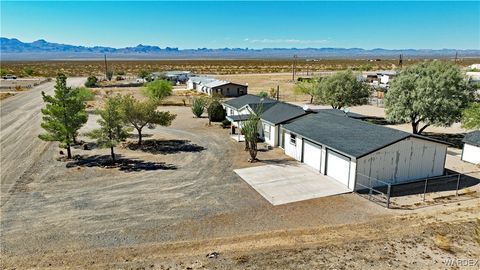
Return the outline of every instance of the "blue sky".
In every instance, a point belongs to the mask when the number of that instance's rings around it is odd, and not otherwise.
[[[401,49],[412,48],[429,48],[480,49],[480,2],[283,2],[152,2],[100,2],[94,1],[72,2],[24,2],[5,1],[1,0],[1,37],[13,37],[29,42],[39,39],[55,42],[79,45],[92,46],[96,45],[117,47],[132,46],[143,44],[184,48],[221,48],[226,47],[257,48],[280,47],[346,47]]]

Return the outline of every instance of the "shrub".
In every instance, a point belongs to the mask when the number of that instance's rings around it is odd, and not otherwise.
[[[198,118],[200,118],[204,111],[206,106],[206,102],[204,98],[200,97],[196,98],[193,98],[192,102],[192,106],[191,108],[194,115]]]
[[[149,82],[143,90],[143,94],[152,100],[158,102],[162,100],[166,97],[172,95],[172,89],[173,89],[172,85],[169,81],[161,80],[154,80],[156,81]]]
[[[26,67],[23,69],[23,73],[27,76],[33,76],[35,72],[32,68]]]
[[[117,70],[116,75],[120,76],[124,76],[126,73],[123,71],[118,71]]]
[[[257,95],[263,98],[267,98],[269,95],[270,94],[265,91],[262,91],[257,94]]]
[[[87,79],[86,83],[85,81],[85,87],[96,87],[96,85],[98,81],[97,77],[95,76],[90,76]]]
[[[227,128],[231,126],[231,122],[228,120],[226,119],[222,121],[222,126],[223,128]]]
[[[95,96],[95,94],[89,89],[84,87],[80,87],[80,88],[75,89],[79,98],[84,101],[90,101],[94,100]]]
[[[111,80],[113,76],[114,72],[110,70],[109,69],[106,73],[106,77],[108,81],[112,81]]]
[[[117,76],[115,80],[118,81],[124,80],[125,79],[121,76]]]
[[[212,102],[211,102],[207,109],[209,120],[212,122],[220,122],[226,119],[225,118],[226,113],[223,107],[219,101],[214,101]]]

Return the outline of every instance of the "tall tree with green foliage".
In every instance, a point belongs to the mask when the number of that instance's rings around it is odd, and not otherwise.
[[[319,81],[318,79],[314,79],[310,81],[302,81],[297,83],[294,88],[294,93],[298,95],[305,94],[303,95],[308,95],[310,98],[310,104],[313,103],[315,97],[319,95]]]
[[[390,121],[400,123],[411,123],[413,134],[420,134],[430,125],[447,127],[456,122],[460,121],[463,111],[473,99],[474,89],[468,85],[468,81],[460,68],[452,63],[441,61],[426,61],[408,67],[399,74],[393,81],[390,88],[386,94],[385,106],[386,110],[386,118]],[[423,123],[422,127],[419,126]]]
[[[50,96],[42,92],[43,99],[46,105],[41,111],[43,115],[41,126],[46,132],[46,133],[39,135],[39,138],[46,141],[56,141],[60,142],[60,146],[67,149],[67,157],[71,159],[71,144],[73,144],[78,131],[87,121],[88,117],[86,110],[85,100],[80,97],[78,90],[75,90],[67,86],[67,77],[63,74],[57,74],[54,96]]]
[[[322,78],[319,83],[319,91],[315,92],[315,96],[322,103],[330,105],[335,109],[340,109],[346,107],[366,104],[372,93],[372,88],[363,82],[358,80],[354,73],[350,70],[338,72],[331,76]]]
[[[165,98],[171,95],[172,95],[173,88],[172,84],[168,81],[164,80],[156,80],[151,82],[147,83],[145,88],[143,88],[143,94],[151,100],[158,103],[162,101]]]
[[[128,136],[128,132],[129,130],[126,125],[124,111],[122,101],[122,97],[119,95],[108,97],[105,104],[103,109],[97,111],[101,118],[96,121],[101,127],[92,131],[88,134],[90,138],[96,139],[99,146],[103,148],[110,148],[112,163],[114,164],[116,161],[114,150],[114,147],[120,142],[125,140]]]
[[[142,141],[142,131],[144,127],[148,127],[149,129],[153,129],[157,125],[165,126],[169,126],[176,117],[176,115],[169,112],[160,112],[156,110],[157,106],[156,103],[149,100],[144,101],[140,101],[136,99],[131,95],[123,96],[123,105],[125,120],[130,124],[137,130],[138,136],[138,145],[141,145]]]
[[[472,103],[468,108],[463,111],[461,123],[463,128],[472,130],[475,129],[480,129],[480,103]]]

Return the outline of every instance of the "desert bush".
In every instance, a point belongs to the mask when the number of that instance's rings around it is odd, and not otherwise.
[[[196,97],[192,99],[192,103],[191,109],[194,115],[198,118],[200,118],[203,113],[204,113],[206,105],[206,102],[204,98],[200,97]]]
[[[114,72],[110,70],[109,69],[106,73],[106,77],[108,81],[111,81],[113,76]]]
[[[146,84],[146,87],[142,90],[144,95],[150,99],[154,101],[159,102],[165,98],[166,97],[172,95],[173,88],[171,83],[169,81],[161,80],[156,80]]]
[[[116,76],[115,80],[118,81],[124,80],[125,79],[121,76]]]
[[[123,71],[118,71],[117,70],[116,75],[120,76],[124,76],[126,73]]]
[[[270,95],[265,91],[260,91],[257,95],[263,98],[266,98]]]
[[[35,72],[34,69],[30,68],[31,67],[26,67],[23,69],[23,73],[27,76],[33,76]]]
[[[226,119],[225,118],[226,113],[223,107],[219,101],[215,100],[216,101],[211,102],[208,107],[207,110],[209,121],[214,122],[220,122]]]
[[[445,235],[439,234],[437,234],[434,239],[434,243],[436,247],[443,250],[448,252],[452,252],[452,247],[449,237],[448,239]]]
[[[87,79],[87,80],[84,85],[86,86],[84,87],[96,87],[97,85],[98,80],[96,76],[89,76]]]
[[[76,93],[79,98],[84,101],[90,101],[94,100],[95,96],[95,93],[91,90],[87,88],[83,87],[78,88],[74,89],[74,90],[78,92]]]
[[[223,128],[227,128],[231,126],[231,122],[228,120],[226,119],[222,121],[222,126]]]

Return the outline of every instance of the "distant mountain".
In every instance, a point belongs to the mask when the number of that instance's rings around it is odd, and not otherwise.
[[[211,49],[205,48],[192,49],[162,48],[156,46],[144,45],[140,44],[134,47],[117,48],[97,46],[93,47],[78,46],[48,42],[42,39],[29,43],[18,40],[19,39],[0,37],[0,60],[48,60],[71,59],[96,59],[101,58],[105,53],[109,58],[124,59],[252,59],[256,58],[275,59],[281,59],[290,58],[295,54],[302,58],[309,58],[313,59],[318,58],[326,59],[331,58],[365,59],[380,58],[397,58],[399,54],[404,54],[404,58],[437,58],[454,57],[456,52],[461,57],[480,57],[480,50],[476,49],[466,50],[442,49],[438,50],[428,49],[413,49],[391,50],[378,48],[369,50],[358,48],[269,48],[262,49],[232,48]]]

